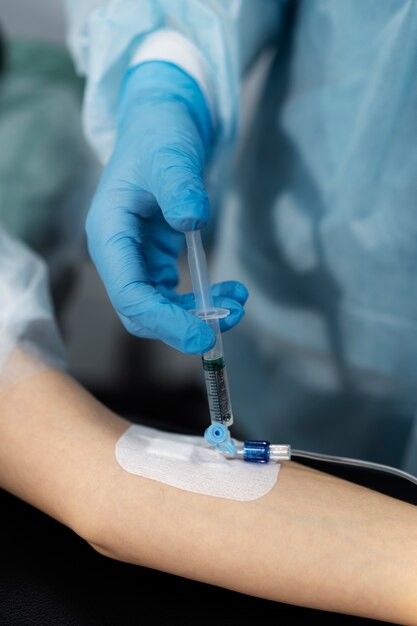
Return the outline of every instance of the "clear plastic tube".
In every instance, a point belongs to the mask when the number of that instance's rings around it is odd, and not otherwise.
[[[361,467],[386,472],[405,479],[417,485],[417,477],[414,476],[403,470],[397,468],[374,462],[351,458],[311,452],[300,450],[292,450],[292,458],[305,458],[313,460],[317,460],[351,466]]]
[[[258,463],[273,462],[279,462],[287,460],[295,460],[298,458],[302,458],[327,462],[355,467],[359,467],[378,471],[382,471],[405,479],[416,485],[417,485],[417,477],[410,474],[401,469],[374,462],[358,459],[294,449],[289,445],[285,444],[269,444],[269,442],[260,440],[248,440],[241,444],[236,444],[234,453],[225,452],[226,458],[236,458],[246,461]]]

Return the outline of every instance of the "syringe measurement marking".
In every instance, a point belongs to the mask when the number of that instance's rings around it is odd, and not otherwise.
[[[208,393],[209,405],[213,412],[215,421],[223,422],[231,420],[230,413],[228,409],[229,404],[227,395],[226,386],[225,387],[223,376],[211,376],[206,380],[208,383]]]
[[[228,423],[232,421],[232,417],[230,407],[230,400],[228,396],[225,365],[223,358],[211,360],[205,360],[203,357],[203,366],[205,374],[210,413],[213,421],[224,423]]]

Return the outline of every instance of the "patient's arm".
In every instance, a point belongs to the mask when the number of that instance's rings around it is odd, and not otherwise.
[[[293,463],[286,463],[281,470],[277,484],[269,494],[252,502],[238,502],[193,494],[127,473],[118,466],[114,455],[115,443],[128,424],[105,408],[64,374],[48,371],[37,375],[5,391],[0,397],[0,485],[69,526],[103,553],[114,558],[155,568],[262,597],[307,606],[377,618],[405,624],[417,624],[417,508],[333,477]]]

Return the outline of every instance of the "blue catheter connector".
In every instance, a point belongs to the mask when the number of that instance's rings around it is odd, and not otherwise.
[[[244,441],[243,454],[243,460],[247,462],[260,463],[268,463],[270,459],[270,443],[267,441],[249,440]]]
[[[227,427],[221,424],[213,424],[205,430],[204,438],[209,445],[216,447],[217,450],[224,454],[229,458],[237,458],[248,462],[262,464],[267,463],[271,461],[278,462],[291,459],[291,446],[287,445],[271,445],[268,441],[258,440],[246,440],[243,445],[239,444],[237,448],[227,428]]]

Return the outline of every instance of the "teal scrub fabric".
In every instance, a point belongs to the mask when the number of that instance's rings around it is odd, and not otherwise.
[[[233,199],[228,202],[225,230],[221,237],[216,278],[224,278],[226,273],[246,283],[252,294],[242,326],[226,337],[231,384],[237,419],[245,433],[316,450],[375,459],[399,465],[417,473],[417,439],[414,425],[417,379],[417,4],[410,2],[332,1],[300,1],[288,15],[276,44],[276,53],[258,110],[238,164]]]
[[[69,53],[63,48],[32,40],[6,40],[5,63],[0,76],[0,225],[47,260],[55,303],[59,305],[66,297],[81,255],[86,253],[84,234],[85,216],[97,181],[99,168],[84,137],[81,121],[81,109],[83,82],[76,74]]]

